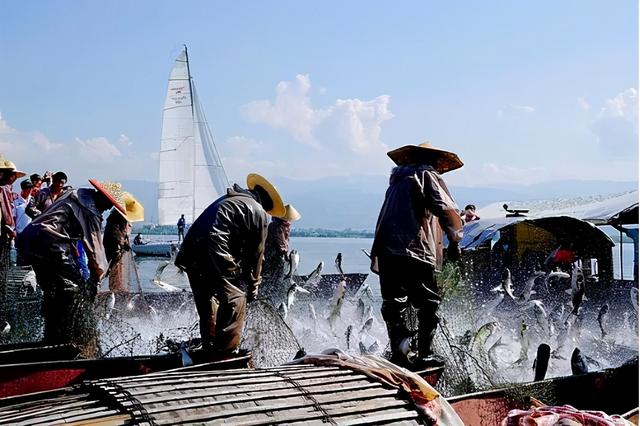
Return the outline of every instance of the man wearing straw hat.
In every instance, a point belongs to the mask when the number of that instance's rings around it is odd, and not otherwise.
[[[248,190],[236,185],[227,189],[227,193],[211,204],[194,222],[185,236],[175,261],[176,265],[187,272],[199,318],[203,349],[214,356],[223,356],[235,353],[238,349],[245,317],[246,304],[256,298],[261,279],[262,263],[268,222],[267,213],[279,217],[284,216],[286,211],[284,204],[276,188],[262,176],[250,173],[247,178]]]
[[[115,207],[122,215],[126,215],[120,184],[96,181],[92,179],[88,180],[94,188],[83,188],[67,191],[26,227],[21,234],[18,243],[18,250],[29,262],[33,267],[37,281],[44,293],[42,312],[45,324],[44,331],[44,340],[50,344],[73,343],[82,351],[82,355],[88,358],[96,356],[98,347],[95,316],[93,310],[93,304],[99,282],[107,271],[107,264],[101,237],[103,212]],[[89,279],[83,279],[78,249],[84,250],[88,259]]]
[[[462,224],[458,209],[440,174],[462,167],[463,163],[456,154],[435,148],[428,143],[418,145],[409,145],[390,151],[387,155],[398,165],[391,171],[390,182],[378,219],[371,253],[372,271],[379,274],[382,299],[382,314],[387,326],[392,354],[392,362],[415,370],[443,365],[443,360],[434,354],[431,346],[438,322],[437,310],[441,299],[435,282],[435,273],[442,264],[443,253],[442,230],[448,238],[447,256],[453,261],[461,257],[458,242],[462,237]],[[418,343],[417,354],[411,350],[412,333],[408,330],[405,317],[410,304],[418,310]]]

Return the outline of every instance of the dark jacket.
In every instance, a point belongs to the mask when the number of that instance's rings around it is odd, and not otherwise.
[[[372,272],[378,272],[377,258],[381,256],[407,256],[432,265],[437,269],[442,265],[442,229],[446,234],[449,240],[457,242],[461,240],[463,226],[455,203],[439,173],[430,166],[400,166],[393,169],[390,178],[390,183],[378,218],[371,256],[372,261],[371,268]]]
[[[234,185],[233,189],[227,189],[227,194],[217,200],[204,210],[188,230],[175,261],[176,265],[188,271],[201,271],[205,273],[214,273],[226,278],[241,278],[251,285],[257,286],[260,282],[263,255],[267,230],[267,214],[253,193]]]
[[[81,241],[88,257],[88,264],[93,279],[97,281],[103,277],[107,269],[107,263],[101,238],[102,224],[102,213],[96,208],[95,201],[97,191],[91,188],[82,188],[65,192],[43,213],[36,218],[23,230],[17,243],[20,254],[33,260],[55,265],[59,264],[66,265],[72,268],[76,267],[78,255],[76,243]]]

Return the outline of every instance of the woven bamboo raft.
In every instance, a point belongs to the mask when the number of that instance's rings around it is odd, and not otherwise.
[[[420,414],[407,396],[362,374],[344,368],[298,365],[264,369],[240,369],[216,371],[192,371],[183,369],[140,376],[86,382],[76,387],[0,400],[0,424],[22,425],[60,423],[116,425],[135,424],[220,424],[253,425],[280,424],[327,424],[355,425],[392,423],[397,424],[425,424]]]

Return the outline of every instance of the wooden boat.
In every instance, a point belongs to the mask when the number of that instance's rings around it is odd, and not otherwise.
[[[126,375],[133,376],[179,368],[183,366],[181,354],[156,355],[106,358],[102,359],[63,360],[28,362],[0,365],[0,397],[5,397],[62,388],[81,383],[86,380],[104,379]],[[195,364],[190,369],[248,368],[251,358],[251,353],[240,356],[227,358],[209,362],[196,354],[190,354]]]
[[[531,397],[536,399],[547,405],[570,405],[578,409],[599,410],[608,414],[633,415],[637,416],[639,375],[637,358],[633,363],[626,364],[621,367],[580,375],[561,377],[518,385],[502,389],[475,393],[448,398],[448,401],[467,426],[497,426],[513,408],[527,410],[531,407]]]
[[[426,420],[406,394],[366,375],[346,368],[305,365],[293,365],[264,369],[232,369],[217,371],[193,371],[182,369],[136,377],[126,377],[86,382],[79,386],[50,392],[0,400],[0,424],[14,424],[21,422],[28,424],[55,422],[81,424],[186,424],[203,423],[264,424],[378,424],[385,423],[424,424]]]

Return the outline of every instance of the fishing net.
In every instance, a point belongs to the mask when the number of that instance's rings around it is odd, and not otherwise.
[[[295,336],[287,324],[276,310],[268,303],[262,300],[256,300],[248,305],[241,342],[241,347],[251,349],[255,366],[259,368],[278,366],[293,359],[297,351],[301,348]]]

